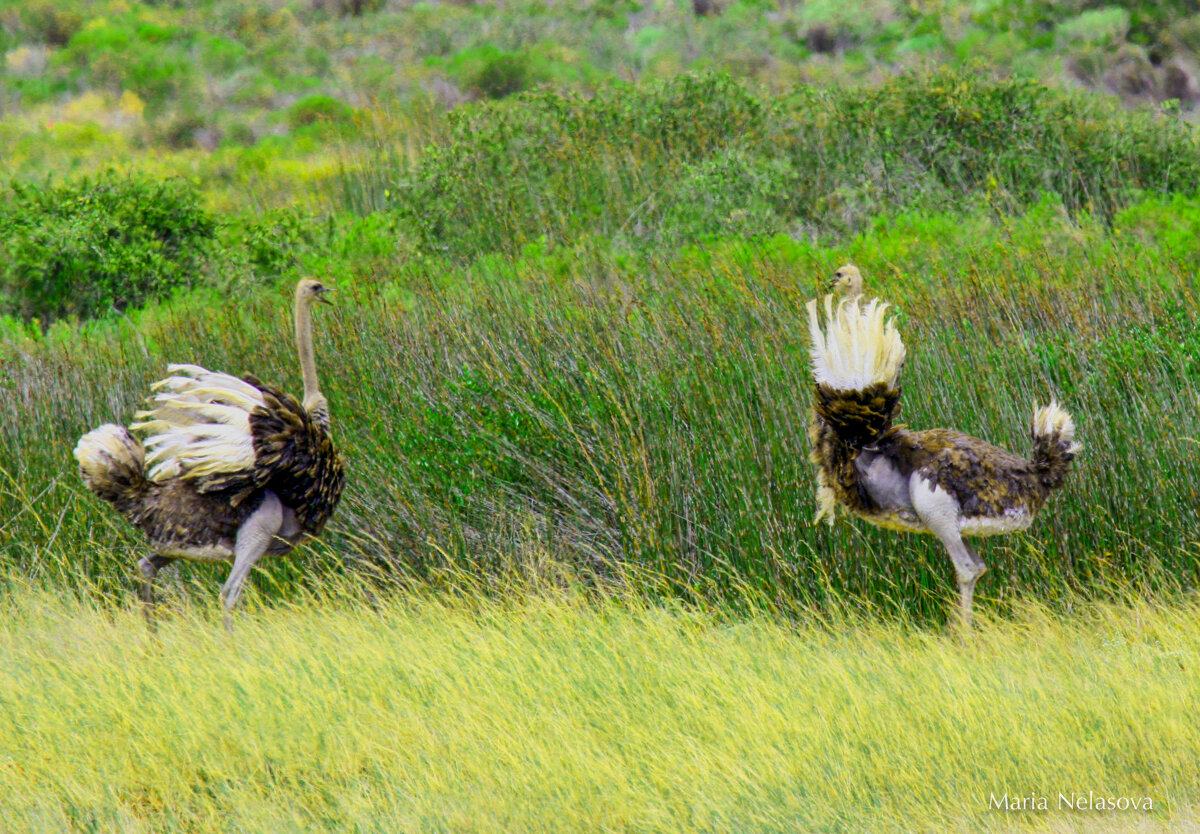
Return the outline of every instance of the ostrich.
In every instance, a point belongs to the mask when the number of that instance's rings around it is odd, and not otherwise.
[[[331,438],[327,400],[319,391],[312,346],[311,306],[332,290],[307,277],[296,287],[294,318],[296,339],[304,385],[304,403],[250,376],[241,379],[188,364],[168,365],[170,376],[152,385],[151,410],[138,412],[130,428],[150,435],[141,443],[123,426],[108,423],[82,436],[74,451],[85,484],[147,535],[154,553],[138,561],[143,579],[141,597],[148,606],[153,603],[153,580],[160,569],[176,559],[232,562],[232,569],[221,591],[226,628],[231,628],[230,613],[237,603],[247,576],[260,556],[287,552],[305,537],[319,534],[339,501],[345,483],[344,466]]]
[[[914,432],[893,423],[899,409],[900,390],[897,381],[906,350],[894,323],[886,318],[887,304],[874,300],[864,305],[856,298],[843,299],[834,307],[832,295],[824,297],[825,329],[820,326],[817,300],[808,302],[812,365],[816,382],[814,412],[809,431],[812,461],[817,467],[818,522],[824,517],[832,525],[837,505],[868,522],[893,530],[934,534],[945,546],[956,570],[963,624],[970,626],[975,583],[988,568],[962,537],[993,535],[1027,528],[1051,491],[1062,486],[1071,461],[1082,448],[1075,440],[1072,417],[1054,402],[1035,410],[1032,423],[1033,456],[1028,460],[949,428]]]

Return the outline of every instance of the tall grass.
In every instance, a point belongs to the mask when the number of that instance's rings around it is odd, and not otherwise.
[[[1197,584],[1195,513],[1200,475],[1194,230],[1200,213],[1189,189],[1200,161],[1189,127],[1147,114],[1122,114],[1019,81],[996,82],[941,71],[866,89],[766,98],[718,75],[608,91],[588,102],[546,95],[461,112],[420,156],[381,144],[344,172],[346,205],[371,213],[318,224],[287,211],[246,226],[230,265],[292,278],[299,262],[342,286],[338,308],[318,320],[318,357],[349,466],[349,490],[322,545],[263,571],[278,594],[318,564],[419,581],[522,569],[585,585],[631,582],[650,593],[787,610],[820,604],[831,593],[889,613],[938,617],[950,568],[937,542],[853,525],[816,530],[805,430],[810,394],[804,305],[836,265],[853,257],[881,296],[899,304],[911,358],[905,373],[904,416],[913,427],[950,426],[1024,453],[1032,406],[1057,396],[1075,416],[1086,453],[1031,531],[984,546],[992,572],[980,592],[1002,606],[1025,592],[1046,599],[1111,582],[1171,591]],[[143,544],[79,485],[69,454],[78,435],[103,421],[126,421],[168,361],[189,361],[297,387],[286,290],[197,295],[80,329],[63,322],[45,334],[10,324],[0,345],[0,549],[28,575],[70,587],[77,578],[121,589]],[[821,243],[793,223],[860,232]],[[555,563],[524,564],[530,548],[555,554]]]
[[[1161,260],[1151,283],[1142,277],[1148,250],[1137,240],[1112,238],[1099,226],[1080,226],[1049,213],[986,235],[967,225],[946,247],[911,247],[913,225],[863,238],[847,252],[779,241],[714,245],[665,258],[530,252],[524,259],[485,259],[469,269],[432,276],[419,261],[407,262],[398,285],[349,284],[317,321],[318,362],[349,468],[349,489],[318,551],[265,565],[263,582],[277,594],[315,564],[428,582],[469,572],[485,578],[517,567],[568,584],[632,582],[650,593],[790,610],[848,597],[878,611],[939,619],[951,588],[949,563],[937,542],[854,524],[816,529],[805,433],[811,387],[803,304],[847,253],[860,262],[874,290],[899,304],[910,357],[904,376],[904,419],[913,427],[953,426],[1024,454],[1032,407],[1055,396],[1073,412],[1086,452],[1029,532],[985,542],[982,554],[993,570],[980,589],[985,606],[1107,587],[1112,581],[1168,592],[1196,586],[1195,510],[1200,472],[1194,289],[1188,264]],[[78,484],[69,452],[79,434],[103,421],[126,421],[167,361],[189,361],[298,386],[285,293],[228,303],[208,295],[53,342],[9,341],[3,361],[7,395],[0,403],[1,548],[27,574],[70,585],[77,576],[122,589],[143,544]],[[534,546],[555,559],[528,564],[524,555]],[[943,228],[933,217],[925,235]]]
[[[688,610],[612,602],[584,604],[575,595],[535,595],[518,602],[412,596],[374,605],[340,595],[241,617],[234,636],[187,604],[168,613],[150,635],[133,606],[100,607],[24,588],[0,600],[0,791],[6,830],[710,831],[1124,831],[1177,830],[1196,821],[1199,733],[1194,719],[1200,676],[1200,612],[1194,603],[1167,610],[1142,603],[1081,607],[1069,618],[1023,603],[1007,621],[984,622],[970,641],[853,619],[786,626],[762,615],[731,620]],[[1151,800],[1153,811],[1083,812],[1062,807],[1058,795],[1089,794]],[[1022,813],[994,808],[1005,797],[1045,796],[1048,811]]]

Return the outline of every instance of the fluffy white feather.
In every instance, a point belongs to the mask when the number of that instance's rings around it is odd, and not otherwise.
[[[825,326],[822,330],[816,299],[808,303],[810,337],[812,342],[811,355],[814,375],[818,383],[826,384],[837,390],[860,390],[880,382],[894,386],[905,358],[905,347],[893,322],[886,317],[889,305],[874,299],[864,305],[857,299],[842,299],[834,309],[832,294],[824,297]]]
[[[211,372],[198,365],[172,364],[167,367],[172,375],[154,384],[153,409],[137,412],[138,421],[130,428],[153,433],[145,441],[146,463],[151,466],[147,476],[153,481],[162,482],[178,477],[191,478],[246,470],[254,466],[255,460],[249,414],[257,407],[265,407],[262,392],[244,381],[227,374]]]
[[[1036,437],[1056,438],[1069,444],[1066,452],[1070,454],[1076,454],[1082,450],[1082,445],[1074,441],[1075,426],[1072,418],[1068,412],[1052,400],[1049,405],[1035,408],[1032,425],[1033,433]]]
[[[123,427],[112,424],[104,424],[81,437],[73,451],[74,456],[79,463],[86,483],[90,484],[103,478],[115,466],[120,465],[140,469],[143,463],[143,447],[132,439]]]

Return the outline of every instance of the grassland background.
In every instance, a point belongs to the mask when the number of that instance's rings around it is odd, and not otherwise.
[[[544,828],[659,830],[1148,830],[1196,825],[1194,709],[1200,489],[1200,331],[1196,328],[1200,163],[1188,84],[1197,24],[1182,4],[872,4],[851,21],[834,4],[739,2],[701,19],[684,3],[487,4],[329,3],[0,3],[0,166],[11,183],[0,209],[0,570],[6,627],[0,630],[0,802],[26,830],[296,829],[533,830]],[[336,307],[317,311],[317,359],[351,477],[343,502],[322,541],[258,568],[233,642],[211,624],[222,569],[195,565],[163,572],[164,622],[152,637],[130,604],[140,537],[81,487],[69,454],[79,434],[105,421],[126,422],[167,362],[184,360],[299,387],[289,316],[289,287],[306,273],[338,286]],[[1074,414],[1086,452],[1029,532],[983,543],[982,635],[967,645],[942,631],[953,590],[951,565],[937,542],[848,523],[817,529],[805,433],[810,389],[803,305],[847,259],[898,309],[907,346],[903,419],[916,428],[951,425],[1023,454],[1033,405],[1057,396]],[[1153,816],[998,815],[987,795],[1074,789],[1154,797]]]

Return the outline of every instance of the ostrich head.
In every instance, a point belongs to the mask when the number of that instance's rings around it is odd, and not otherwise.
[[[863,293],[863,280],[858,268],[851,264],[846,264],[836,270],[833,278],[830,282],[830,287],[843,296],[850,299],[859,298]]]
[[[325,296],[334,290],[314,278],[304,278],[299,281],[296,291],[296,298],[297,304],[310,304],[314,301],[329,304],[333,303]]]

